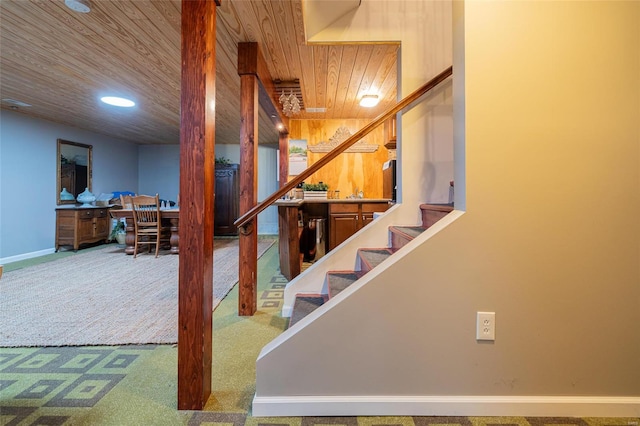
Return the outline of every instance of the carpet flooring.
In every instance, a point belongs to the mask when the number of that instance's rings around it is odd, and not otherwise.
[[[5,272],[0,283],[0,347],[29,346],[106,345],[177,343],[178,256],[166,253],[156,258],[151,254],[140,254],[135,258],[124,254],[124,249],[112,244],[90,250],[80,250],[75,256],[64,256],[58,260]],[[238,280],[238,239],[216,239],[214,243],[214,277],[213,281],[214,309]],[[273,238],[261,238],[258,245],[258,254],[262,255],[274,242]]]
[[[175,345],[164,345],[34,348],[0,348],[0,425],[13,426],[40,425],[72,425],[76,426],[129,425],[258,426],[543,426],[638,426],[638,418],[551,418],[509,417],[298,417],[258,418],[251,415],[251,401],[255,392],[255,361],[262,347],[285,329],[287,320],[281,317],[284,287],[288,281],[278,272],[278,250],[275,244],[258,260],[258,312],[252,317],[237,317],[238,294],[236,285],[214,311],[212,395],[203,411],[177,411],[177,349]]]

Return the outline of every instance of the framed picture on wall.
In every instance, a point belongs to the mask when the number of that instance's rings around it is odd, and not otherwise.
[[[290,139],[289,142],[289,175],[297,175],[303,172],[307,167],[307,140],[298,140]]]

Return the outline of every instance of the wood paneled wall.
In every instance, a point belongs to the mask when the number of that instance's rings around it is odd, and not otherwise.
[[[363,191],[365,198],[382,198],[382,164],[389,159],[389,152],[384,146],[384,135],[383,126],[380,126],[363,139],[368,144],[375,144],[379,146],[374,153],[344,153],[305,181],[309,183],[317,183],[321,181],[328,184],[330,190],[340,190],[340,198],[345,198],[354,193],[356,188]],[[343,120],[290,120],[289,138],[306,140],[308,147],[329,141],[339,127],[346,126],[352,134],[366,125],[370,120],[347,119]],[[308,166],[320,159],[325,153],[314,153],[308,150]]]

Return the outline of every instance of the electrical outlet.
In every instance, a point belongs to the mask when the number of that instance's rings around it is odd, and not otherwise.
[[[495,341],[495,312],[477,312],[476,337],[477,340],[490,341]]]

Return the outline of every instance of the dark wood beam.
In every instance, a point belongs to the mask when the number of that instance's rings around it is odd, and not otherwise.
[[[239,205],[241,215],[257,205],[258,148],[258,81],[256,76],[251,74],[240,75],[241,83],[241,118],[240,141],[240,174],[239,178],[240,192],[240,200]],[[240,316],[250,316],[254,314],[257,308],[257,216],[250,223],[240,229],[239,246],[239,301],[238,310]]]
[[[256,42],[240,42],[238,46],[238,70],[241,80],[240,178],[240,211],[241,215],[252,209],[257,204],[258,148],[258,118],[259,106],[271,117],[272,122],[282,134],[288,134],[288,118],[280,113],[275,96],[275,88],[267,65]],[[257,311],[257,217],[240,229],[239,250],[239,315],[250,316]],[[282,145],[282,135],[279,142]]]
[[[274,83],[266,62],[260,50],[257,42],[240,42],[238,45],[238,73],[240,76],[250,74],[256,76],[259,82],[259,102],[260,106],[269,116],[273,124],[279,132],[288,133],[289,123],[289,118],[282,113],[280,108]]]
[[[179,236],[181,241],[179,258],[178,345],[178,410],[202,410],[211,393],[212,365],[212,291],[213,269],[214,182],[215,86],[215,56],[216,4],[210,0],[182,0],[181,81],[180,175],[180,219]]]
[[[289,137],[288,133],[279,133],[279,171],[278,169],[279,176],[279,187],[286,185],[288,178],[289,162],[288,147],[289,141]]]

